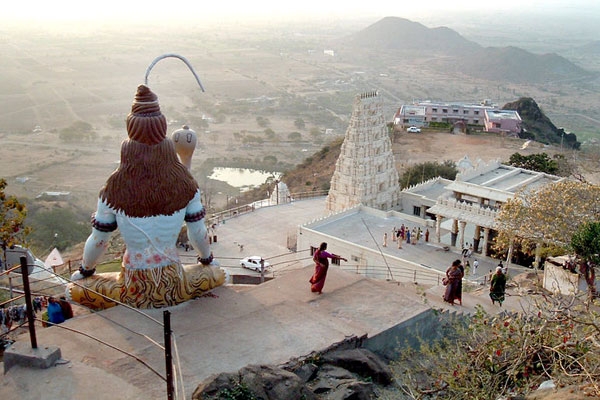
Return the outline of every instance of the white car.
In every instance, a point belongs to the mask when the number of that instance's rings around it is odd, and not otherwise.
[[[414,133],[420,133],[421,131],[421,129],[415,126],[412,126],[407,129],[407,132]]]
[[[263,260],[262,257],[258,256],[250,256],[252,257],[247,257],[240,260],[240,265],[244,268],[250,269],[259,272],[261,271],[261,260],[265,261],[264,262],[264,268],[266,271],[269,267],[270,269],[270,264],[266,261]]]

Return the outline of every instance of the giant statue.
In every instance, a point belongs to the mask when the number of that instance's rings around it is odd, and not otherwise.
[[[174,141],[166,136],[167,120],[161,112],[157,96],[145,85],[139,85],[131,110],[126,121],[128,138],[122,142],[120,164],[100,191],[96,211],[92,217],[92,231],[85,244],[82,262],[79,271],[74,273],[67,290],[71,300],[94,309],[103,309],[122,303],[138,308],[157,308],[175,305],[197,297],[224,283],[226,274],[217,266],[210,249],[200,188],[188,169],[191,156],[189,147],[186,154],[185,143],[180,145],[179,156],[186,159],[187,168],[178,157]],[[96,273],[95,267],[108,245],[111,234],[118,229],[126,245],[120,272]],[[177,238],[185,222],[188,236],[198,256],[198,265],[182,265],[178,255]]]

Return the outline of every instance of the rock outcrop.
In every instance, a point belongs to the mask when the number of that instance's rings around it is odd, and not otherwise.
[[[386,363],[371,351],[362,348],[337,350],[310,358],[301,362],[296,362],[283,367],[264,365],[249,365],[234,373],[223,373],[212,376],[198,386],[192,397],[193,400],[216,400],[228,395],[232,398],[239,396],[250,399],[278,400],[282,399],[297,400],[325,399],[336,400],[367,400],[375,397],[378,385],[390,385],[393,381],[392,372]]]

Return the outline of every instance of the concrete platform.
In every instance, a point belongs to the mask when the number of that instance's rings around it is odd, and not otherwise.
[[[464,294],[463,307],[445,305],[441,300],[442,288],[433,288],[424,294],[409,284],[401,285],[368,279],[336,269],[330,269],[323,295],[310,293],[308,280],[312,273],[312,267],[306,267],[260,285],[241,288],[227,286],[218,288],[209,295],[169,309],[174,338],[179,394],[187,400],[200,382],[214,373],[235,371],[248,364],[282,364],[293,358],[305,356],[316,350],[322,350],[353,335],[375,337],[403,323],[416,319],[433,307],[471,313],[479,303],[491,312],[500,311],[483,298]],[[104,311],[74,318],[65,322],[64,326],[98,338],[123,351],[118,351],[89,338],[63,329],[57,326],[38,330],[38,338],[61,348],[62,358],[70,362],[46,369],[34,369],[16,365],[4,375],[0,388],[1,399],[74,399],[97,398],[137,399],[144,398],[157,399],[166,397],[166,383],[153,371],[134,358],[140,359],[159,374],[164,376],[164,352],[154,343],[163,344],[163,332],[161,326],[146,315],[162,323],[163,310],[151,310],[142,314],[120,306]],[[28,335],[23,335],[17,342],[21,346],[28,345]],[[508,300],[503,309],[510,307]]]
[[[421,287],[365,278],[333,267],[329,271],[323,294],[319,295],[310,292],[308,280],[314,271],[308,253],[291,253],[287,248],[287,235],[293,235],[298,224],[324,215],[324,198],[264,209],[230,220],[216,229],[220,239],[213,246],[213,252],[224,268],[239,269],[239,258],[251,255],[264,255],[274,266],[271,275],[276,278],[260,285],[222,286],[204,297],[170,308],[174,345],[178,398],[188,399],[201,381],[215,373],[236,371],[247,364],[280,364],[325,348],[353,336],[384,337],[386,333],[398,326],[421,318],[433,308],[472,313],[478,303],[491,313],[499,312],[500,308],[492,306],[487,294],[475,295],[464,293],[462,307],[448,305],[442,302],[443,287]],[[105,311],[76,317],[58,326],[37,329],[38,343],[60,348],[62,359],[58,365],[45,369],[35,369],[17,365],[11,366],[0,383],[0,396],[3,400],[20,399],[158,399],[166,397],[165,369],[162,322],[163,310],[135,311],[120,306]],[[521,298],[508,298],[503,308],[519,310]],[[28,334],[17,339],[18,346],[29,345]],[[452,260],[456,254],[443,254]],[[237,243],[244,243],[242,251]]]
[[[51,367],[61,358],[61,353],[59,348],[54,346],[44,346],[38,344],[35,349],[31,347],[31,341],[22,341],[13,343],[9,348],[5,350],[3,355],[4,373],[6,373],[11,367],[19,365],[28,368],[36,368],[43,369]]]

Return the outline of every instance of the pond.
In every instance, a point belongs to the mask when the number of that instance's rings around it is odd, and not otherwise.
[[[208,178],[225,182],[234,187],[249,189],[256,186],[263,184],[269,177],[273,177],[277,179],[281,177],[281,172],[272,172],[243,168],[217,167],[213,169],[212,174],[208,176]]]

